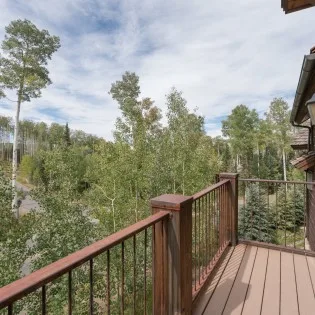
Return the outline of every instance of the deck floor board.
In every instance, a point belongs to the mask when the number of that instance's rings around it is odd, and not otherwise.
[[[202,298],[198,299],[195,309],[195,313],[198,314],[202,314],[215,289],[226,266],[233,252],[233,248],[229,248],[228,252],[224,258],[217,271],[213,277],[210,284],[206,289],[202,295]]]
[[[280,251],[269,250],[269,253],[267,270],[266,277],[264,293],[262,309],[261,314],[264,315],[279,315],[280,307]]]
[[[308,266],[308,268],[310,276],[313,289],[313,293],[315,298],[315,257],[306,257]]]
[[[234,284],[229,297],[225,308],[223,314],[228,315],[232,314],[235,315],[240,315],[242,311],[247,291],[249,282],[252,272],[252,267],[253,267],[257,251],[257,248],[255,247],[248,246],[245,253],[239,270]]]
[[[260,314],[263,297],[265,281],[267,263],[268,259],[268,250],[264,248],[258,248],[254,266],[253,265],[252,275],[250,280],[246,297],[242,313],[244,315],[258,315]]]
[[[298,300],[300,315],[306,315],[314,313],[315,307],[315,302],[311,280],[309,274],[306,257],[301,255],[294,254],[294,262],[296,271],[296,280],[298,295]]]
[[[297,292],[295,276],[295,270],[293,258],[293,254],[286,252],[281,252],[281,284],[280,307],[280,315],[299,315],[299,310],[297,298]]]
[[[221,314],[223,311],[231,290],[241,262],[244,255],[246,248],[245,244],[242,246],[237,246],[234,250],[232,255],[222,275],[208,304],[207,303],[205,314],[209,313],[212,314]]]
[[[193,314],[196,315],[202,314],[209,315],[226,315],[230,314],[234,315],[259,314],[265,315],[282,314],[288,315],[293,314],[310,314],[314,313],[315,305],[315,258],[299,254],[288,252],[282,252],[274,249],[270,249],[249,245],[239,244],[232,250],[230,250],[212,278],[206,289],[198,299]]]

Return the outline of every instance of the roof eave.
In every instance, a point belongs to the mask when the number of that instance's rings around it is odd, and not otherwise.
[[[312,55],[305,55],[304,58],[300,74],[300,76],[296,91],[295,97],[291,113],[290,122],[293,124],[299,124],[306,120],[304,119],[297,120],[296,118],[298,111],[301,106],[305,106],[306,105],[301,103],[303,100],[304,94],[308,86],[308,84],[315,67],[315,54],[310,54]]]
[[[291,8],[289,10],[288,1],[289,0],[281,0],[281,7],[285,13],[286,14],[288,14],[299,11],[313,7],[315,4],[315,0],[310,0],[306,1],[309,2],[302,5],[297,6],[299,7]]]

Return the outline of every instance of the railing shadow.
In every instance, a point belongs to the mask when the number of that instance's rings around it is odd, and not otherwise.
[[[238,310],[240,314],[251,287],[250,283],[249,285],[248,265],[251,264],[252,249],[246,251],[246,245],[239,245],[234,248],[229,248],[229,251],[215,273],[212,278],[207,288],[196,302],[193,314],[197,315],[204,314],[230,314]]]

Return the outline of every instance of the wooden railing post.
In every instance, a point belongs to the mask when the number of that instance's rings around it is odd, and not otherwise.
[[[190,315],[192,311],[192,201],[192,197],[177,195],[162,195],[151,200],[151,205],[153,213],[160,211],[167,211],[171,212],[171,216],[164,226],[162,223],[155,227],[153,245],[153,252],[154,310],[154,315],[161,314],[185,314]]]
[[[231,211],[230,213],[231,217],[230,223],[231,221],[231,242],[232,246],[236,246],[238,242],[238,180],[239,174],[235,173],[220,173],[220,180],[229,179],[230,181],[230,187],[229,191],[230,197],[230,202]]]

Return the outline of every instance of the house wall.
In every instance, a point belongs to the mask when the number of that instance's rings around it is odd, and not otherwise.
[[[307,235],[306,235],[309,242],[310,248],[311,250],[315,250],[315,186],[313,186],[312,190],[307,190],[307,210],[306,219]],[[312,172],[312,176],[314,182],[315,180],[315,172],[313,168]]]

